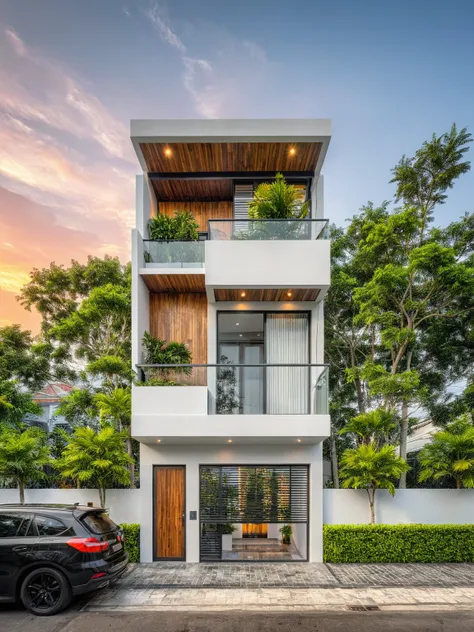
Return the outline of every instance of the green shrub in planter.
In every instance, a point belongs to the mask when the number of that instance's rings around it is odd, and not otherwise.
[[[409,524],[407,525],[325,525],[323,530],[324,544],[324,561],[330,563],[456,563],[474,562],[474,525],[448,525]]]
[[[136,563],[140,561],[140,524],[128,524],[124,523],[119,525],[124,532],[125,544],[125,548],[129,555],[129,562],[136,562]]]

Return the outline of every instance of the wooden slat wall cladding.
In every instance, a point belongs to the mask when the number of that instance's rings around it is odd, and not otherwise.
[[[157,201],[232,201],[233,193],[233,184],[231,180],[158,180],[154,179],[152,182]]]
[[[208,228],[207,220],[214,219],[232,219],[232,202],[227,201],[221,202],[189,202],[185,203],[179,202],[159,202],[159,212],[165,215],[171,216],[177,211],[182,211],[187,210],[191,211],[199,226],[198,230],[202,232],[207,232]]]
[[[150,293],[150,333],[154,336],[170,341],[185,342],[191,351],[193,364],[207,364],[207,351],[208,303],[206,294],[186,293],[176,294]],[[196,377],[203,381],[203,370],[196,372]]]
[[[206,292],[205,283],[205,276],[203,273],[189,274],[155,274],[150,273],[141,275],[150,292],[175,293],[181,292],[202,294]]]
[[[285,302],[304,301],[315,301],[319,294],[320,290],[316,288],[282,289],[214,289],[216,301],[231,301],[235,302],[258,301],[281,301]],[[288,291],[291,291],[292,296],[288,297]],[[245,292],[245,297],[240,296]]]
[[[185,528],[183,524],[182,516],[185,511],[185,472],[184,467],[156,467],[155,472],[155,550],[157,558],[185,559]]]
[[[173,143],[169,144],[161,143],[139,143],[149,172],[174,172],[178,173],[219,171],[226,172],[233,171],[237,172],[250,171],[311,171],[315,169],[321,148],[321,143],[301,142],[292,143],[282,142],[261,142],[257,143]],[[164,154],[165,149],[172,149],[169,157]],[[295,150],[294,155],[290,155],[290,148]]]
[[[268,537],[268,524],[261,524],[244,523],[242,526],[242,537],[252,537],[263,538]]]

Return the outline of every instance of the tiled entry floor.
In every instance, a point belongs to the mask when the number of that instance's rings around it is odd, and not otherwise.
[[[307,588],[434,587],[474,586],[474,564],[340,564],[340,565],[297,562],[293,563],[278,562],[274,563],[264,563],[239,562],[210,564],[198,564],[167,562],[131,565],[122,578],[114,585],[114,589],[128,589],[135,590],[165,588]]]
[[[293,543],[289,545],[282,544],[279,540],[275,539],[259,538],[254,539],[246,538],[237,539],[235,537],[232,541],[232,551],[222,551],[222,560],[245,561],[287,561],[304,560]]]

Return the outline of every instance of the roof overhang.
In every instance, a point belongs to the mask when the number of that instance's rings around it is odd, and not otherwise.
[[[327,151],[331,135],[331,122],[327,119],[243,119],[237,120],[209,119],[184,120],[131,120],[131,139],[142,168],[145,173],[186,174],[224,173],[228,174],[237,173],[241,176],[247,172],[251,173],[292,172],[319,174]]]

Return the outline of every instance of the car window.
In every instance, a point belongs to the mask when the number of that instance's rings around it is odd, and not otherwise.
[[[28,529],[30,525],[32,520],[31,516],[24,516],[21,524],[17,532],[17,537],[23,536],[23,537],[27,535]]]
[[[92,512],[84,515],[83,521],[89,530],[97,534],[101,534],[106,533],[113,531],[118,530],[119,527],[115,524],[105,512]]]
[[[21,525],[25,516],[23,514],[5,513],[0,513],[0,538],[8,538],[15,537],[19,528]]]
[[[33,521],[33,534],[35,529],[38,536],[65,536],[74,535],[73,527],[66,527],[62,522],[57,519],[50,517],[38,515],[35,515]],[[32,529],[30,528],[28,535],[32,532]]]

